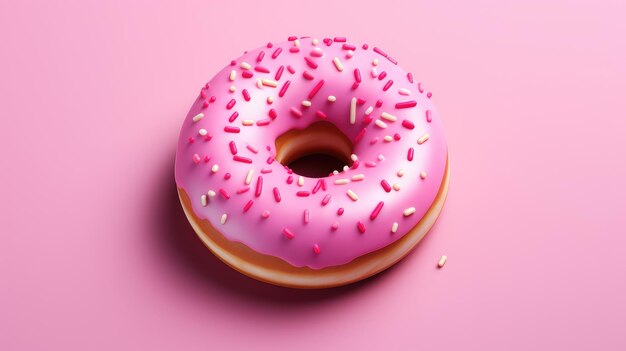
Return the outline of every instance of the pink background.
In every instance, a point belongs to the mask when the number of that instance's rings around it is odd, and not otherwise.
[[[495,1],[491,2],[335,1],[296,1],[230,2],[106,2],[1,2],[0,7],[0,81],[2,166],[0,224],[0,350],[138,349],[267,350],[472,349],[626,350],[626,185],[626,151],[622,141],[626,134],[626,26],[624,1]],[[429,86],[445,123],[452,163],[451,189],[445,209],[434,230],[407,259],[383,274],[353,286],[326,291],[296,291],[261,284],[232,271],[206,251],[185,220],[177,200],[173,180],[173,157],[180,124],[202,84],[241,51],[294,34],[325,36],[343,35],[356,41],[380,45]],[[450,257],[442,270],[434,268],[441,253]]]

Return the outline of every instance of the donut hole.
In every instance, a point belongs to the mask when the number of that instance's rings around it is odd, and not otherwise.
[[[321,121],[313,124],[303,129],[292,129],[279,136],[276,140],[276,160],[291,169],[296,174],[312,178],[319,178],[326,177],[334,171],[342,171],[344,166],[352,166],[351,156],[354,147],[351,141],[334,125],[328,122]]]

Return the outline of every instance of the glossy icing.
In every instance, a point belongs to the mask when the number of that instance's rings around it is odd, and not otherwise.
[[[319,40],[290,37],[288,41],[264,46],[248,52],[220,71],[201,91],[183,123],[177,148],[175,171],[177,185],[191,197],[194,214],[207,220],[229,240],[240,242],[260,253],[280,258],[294,266],[317,269],[344,264],[396,241],[416,225],[432,204],[439,190],[446,166],[447,149],[440,119],[430,99],[431,95],[390,57],[378,48],[352,44],[341,38]],[[331,122],[354,143],[354,163],[350,169],[325,178],[301,177],[274,160],[276,138],[293,128],[302,129],[322,119]]]

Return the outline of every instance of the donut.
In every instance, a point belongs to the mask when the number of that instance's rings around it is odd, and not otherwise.
[[[328,288],[356,282],[386,269],[408,254],[431,228],[442,210],[448,188],[449,171],[447,146],[441,121],[431,99],[432,93],[410,73],[399,67],[396,60],[378,47],[351,43],[342,37],[318,39],[294,36],[283,42],[267,44],[233,60],[202,87],[182,125],[175,158],[175,179],[181,204],[188,220],[200,239],[219,259],[240,272],[258,280],[281,286],[297,288]],[[293,164],[322,154],[333,160],[298,169]]]

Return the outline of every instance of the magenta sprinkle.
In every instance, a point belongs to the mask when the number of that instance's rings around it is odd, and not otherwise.
[[[201,93],[200,94],[203,99],[206,99],[208,96],[205,90],[203,89],[201,89]]]
[[[383,188],[386,192],[390,192],[392,188],[391,187],[387,181],[386,180],[382,180],[381,183],[380,183]]]
[[[312,80],[316,78],[310,73],[311,72],[305,71],[303,73],[303,77],[308,80]]]
[[[195,138],[193,137],[189,137],[188,140],[189,143],[191,144],[195,142]]]
[[[231,66],[235,66],[237,62],[235,61],[237,60],[231,60],[230,63]]]
[[[270,73],[270,70],[268,68],[261,66],[255,66],[255,71],[263,73]]]
[[[229,110],[233,108],[231,107],[234,107],[236,103],[236,100],[235,99],[231,99],[227,105],[226,104],[226,108]]]
[[[277,117],[277,113],[274,108],[270,109],[268,113],[270,118],[273,120],[274,119]]]
[[[273,46],[274,45],[270,42],[268,42],[266,46],[268,48],[272,48]]]
[[[257,179],[256,187],[255,192],[255,196],[258,197],[261,195],[263,187],[263,177],[261,176],[260,175]]]
[[[266,161],[267,164],[272,164],[274,162],[274,158],[271,156],[269,156]]]
[[[359,167],[360,163],[357,159],[356,161],[353,162],[351,169],[357,169]]]
[[[363,98],[358,98],[357,100],[357,104],[360,105],[361,105],[365,104],[366,100]]]
[[[366,132],[366,128],[363,128],[357,135],[354,140],[355,143],[358,143],[363,137]]]
[[[291,240],[292,239],[295,237],[295,234],[287,228],[283,228],[282,232],[283,234],[286,238]]]
[[[229,199],[230,197],[230,196],[226,190],[222,188],[220,188],[219,192],[225,199]]]
[[[319,109],[316,113],[317,116],[322,119],[327,119],[328,117],[325,113],[320,110]]]
[[[363,44],[362,47],[363,50],[367,50],[369,46],[367,45],[369,44]]]
[[[320,178],[314,187],[311,192],[312,194],[316,194],[318,192],[322,185],[322,179],[321,180]]]
[[[401,135],[397,133],[395,133],[393,137],[395,141],[396,140],[397,141],[401,140]]]
[[[357,227],[360,233],[365,233],[366,229],[365,225],[360,221],[357,222]]]
[[[310,196],[310,192],[308,191],[299,191],[295,194],[299,197],[306,197]]]
[[[304,59],[309,67],[313,69],[317,69],[318,65],[317,63],[310,58],[305,56]]]
[[[359,69],[357,67],[354,71],[354,75],[356,82],[360,83],[362,80],[361,74]]]
[[[209,102],[211,103],[215,102],[217,98],[215,97],[217,96],[212,96],[209,98]]]
[[[291,82],[288,79],[283,85],[279,92],[279,97],[283,97],[285,94],[290,85]]]
[[[387,91],[393,84],[393,80],[388,80],[386,84],[384,85],[383,90],[383,91]]]
[[[323,40],[324,44],[327,44],[325,45],[330,46],[332,44],[333,40],[329,38],[324,38]]]
[[[243,71],[242,73],[242,77],[245,78],[251,78],[253,77],[253,73],[249,71]]]
[[[381,210],[384,204],[384,202],[382,201],[380,201],[372,212],[370,216],[370,220],[374,220],[377,217]]]
[[[356,46],[349,44],[343,44],[342,47],[343,50],[354,50],[352,51],[356,50]]]
[[[204,157],[204,162],[207,163],[211,160],[211,156],[210,158],[208,155]]]
[[[369,115],[367,115],[363,117],[362,122],[362,123],[366,125],[370,123],[371,123],[372,119],[373,121],[374,116],[371,114]]]
[[[297,38],[297,36],[289,36],[288,39],[288,41],[295,41]]]
[[[194,154],[192,158],[192,159],[195,164],[199,164],[201,160],[200,156],[198,154]]]
[[[380,73],[378,77],[378,79],[382,81],[387,75],[386,71],[384,71]]]
[[[375,47],[374,46],[373,51],[379,54],[384,57],[387,57],[387,54],[377,47]]]
[[[428,96],[426,97],[430,99],[432,96],[432,92],[428,92],[426,96]]]
[[[256,61],[260,63],[263,59],[265,55],[265,52],[264,51],[260,51],[258,55]]]
[[[230,141],[229,143],[229,147],[232,154],[235,155],[236,155],[238,150],[237,149],[236,145],[234,141]]]
[[[282,48],[278,47],[273,53],[272,55],[272,59],[276,59],[281,53],[282,52]]]
[[[407,101],[396,103],[395,107],[398,109],[401,109],[414,107],[417,105],[417,101],[413,100],[409,101]]]
[[[314,244],[313,247],[313,251],[315,254],[319,254],[321,251],[319,246],[317,245],[319,244]]]
[[[302,117],[302,115],[303,115],[301,111],[294,107],[291,107],[290,111],[292,115],[294,115],[296,117]]]
[[[425,113],[427,122],[430,123],[432,120],[432,114],[430,110],[426,110],[426,112]]]
[[[241,194],[246,192],[250,190],[250,187],[249,186],[245,186],[241,188],[236,191],[236,194]]]
[[[337,215],[341,216],[342,214],[343,216],[344,210],[344,209],[340,207],[337,211]]]
[[[209,102],[205,100],[204,102],[203,100],[203,108],[207,108],[209,106]]]
[[[320,80],[313,88],[309,93],[308,96],[309,99],[312,99],[319,91],[324,84],[325,82],[324,80]]]
[[[326,181],[323,179],[321,179],[322,186],[322,190],[326,191],[327,189]]]
[[[245,89],[243,89],[242,92],[243,98],[244,96],[245,101],[250,101],[250,97],[251,99],[249,92]]]
[[[257,126],[266,126],[270,124],[271,120],[272,119],[267,118],[266,119],[258,120],[256,123]]]
[[[414,157],[414,150],[413,148],[409,148],[407,154],[407,159],[408,161],[412,161]]]
[[[252,162],[252,160],[250,158],[244,157],[238,155],[234,155],[236,156],[233,156],[233,160],[239,162],[251,164]]]
[[[414,81],[412,73],[408,72],[410,73],[407,73],[407,78],[408,80],[411,84],[415,82]]]
[[[336,42],[346,42],[346,38],[344,37],[334,37],[333,41]]]
[[[225,128],[224,126],[224,131],[230,133],[238,133],[240,132],[240,128],[238,127],[230,126],[226,126]]]
[[[212,139],[212,135],[210,134],[208,134],[204,137],[204,141],[207,142],[211,140]]]
[[[331,198],[331,196],[332,195],[328,194],[322,199],[321,205],[322,203],[322,206],[326,206],[329,202]]]
[[[423,90],[422,83],[420,82],[418,82],[418,90],[420,93],[424,93],[424,88]]]
[[[295,70],[290,64],[289,66],[288,64],[287,69],[291,74],[295,74],[296,71]]]
[[[378,99],[380,100],[377,100],[376,105],[376,107],[380,107],[384,104],[383,103],[382,99]]]
[[[414,129],[415,126],[414,123],[408,120],[404,120],[403,119],[402,126],[410,130]]]
[[[292,53],[297,53],[301,50],[300,49],[299,47],[293,46],[294,47],[290,47],[289,51]]]
[[[291,175],[287,177],[286,182],[288,184],[292,184],[293,182],[293,175],[292,177]]]
[[[274,187],[273,190],[273,194],[276,202],[281,202],[281,196],[278,188],[276,187]]]
[[[249,200],[245,205],[243,208],[243,212],[245,213],[246,212],[250,209],[254,202],[253,200]]]
[[[238,116],[239,115],[237,111],[235,111],[229,118],[229,122],[231,123],[236,120],[236,119]]]
[[[278,69],[275,75],[275,79],[276,81],[280,80],[280,79],[282,76],[284,70],[284,66],[281,65]]]
[[[351,88],[352,90],[356,90],[358,88],[359,84],[358,82],[354,82]]]

